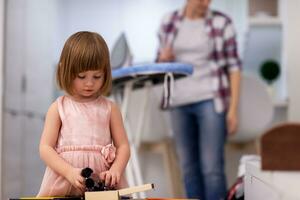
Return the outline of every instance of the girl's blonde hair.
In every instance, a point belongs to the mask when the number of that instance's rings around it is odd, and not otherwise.
[[[102,94],[108,94],[111,88],[112,80],[111,73],[111,69],[109,57],[109,51],[105,41],[99,34],[92,32],[85,31],[81,31],[74,34],[69,37],[64,46],[62,51],[57,69],[57,73],[56,75],[58,86],[63,90],[72,95],[73,94],[72,85],[73,81],[79,73],[86,71],[93,70],[101,70],[104,74],[104,81],[102,86],[99,92]]]

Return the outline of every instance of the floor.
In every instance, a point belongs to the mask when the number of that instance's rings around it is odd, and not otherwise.
[[[173,181],[175,180],[178,182],[174,185],[177,187],[174,193],[174,188],[170,187],[175,184],[170,179],[169,173],[164,163],[164,153],[160,153],[159,151],[151,152],[147,151],[146,148],[142,148],[142,150],[140,153],[140,160],[143,178],[145,183],[154,183],[155,187],[154,191],[147,192],[147,197],[163,197],[168,198],[175,197],[180,198],[184,197],[184,192],[183,188],[177,188],[182,186],[182,181],[179,172],[174,175],[177,179],[173,177]],[[257,154],[257,142],[252,141],[242,144],[228,143],[225,148],[226,170],[226,174],[227,178],[228,188],[236,181],[237,177],[238,168],[240,159],[242,155]],[[173,163],[171,167],[175,168],[179,167]]]

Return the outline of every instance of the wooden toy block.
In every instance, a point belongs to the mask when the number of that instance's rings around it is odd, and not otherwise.
[[[151,184],[144,184],[146,185],[137,186],[123,189],[111,191],[90,192],[85,192],[85,200],[117,200],[121,199],[121,196],[123,196],[139,192],[141,192],[153,189],[155,185]]]
[[[101,199],[106,200],[119,200],[119,196],[120,196],[118,191],[117,190],[115,191],[109,191],[93,192],[86,192],[85,195],[85,200],[103,200]]]

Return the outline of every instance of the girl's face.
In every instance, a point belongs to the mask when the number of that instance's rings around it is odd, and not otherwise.
[[[87,71],[79,73],[73,81],[73,96],[78,99],[81,100],[88,100],[96,98],[99,94],[99,92],[103,84],[104,80],[104,73],[101,71],[96,70],[98,71]]]

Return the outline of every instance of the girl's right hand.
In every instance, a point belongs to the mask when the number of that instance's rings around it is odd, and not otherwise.
[[[84,178],[81,175],[81,170],[83,169],[76,168],[72,168],[66,175],[66,179],[70,182],[73,187],[75,187],[75,188],[83,193],[85,192]]]
[[[175,57],[174,55],[171,47],[167,47],[165,48],[160,50],[159,59],[158,58],[159,62],[167,62],[174,61]]]

